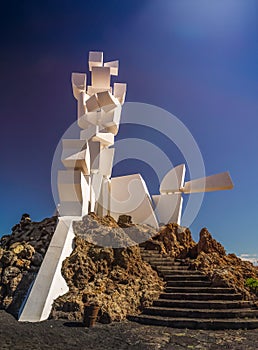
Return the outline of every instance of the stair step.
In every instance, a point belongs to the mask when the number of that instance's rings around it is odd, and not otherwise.
[[[174,267],[172,266],[176,267],[183,266],[178,264],[180,263],[176,263],[172,261],[167,260],[167,261],[155,259],[156,260],[147,259],[143,259],[151,265],[162,267]]]
[[[164,291],[167,293],[163,293],[160,295],[160,299],[179,300],[228,300],[232,301],[233,300],[241,300],[242,298],[241,294],[236,294],[224,293],[226,294],[219,293],[215,294],[211,293],[194,293],[190,292],[186,293],[172,293],[167,291],[167,289]]]
[[[192,287],[190,290],[191,293],[203,293],[222,294],[231,293],[235,294],[235,290],[233,288],[219,287]],[[167,293],[187,293],[189,292],[189,288],[187,287],[169,287],[165,289],[169,292]]]
[[[205,275],[198,271],[192,270],[180,270],[161,268],[156,267],[156,268],[158,271],[164,273],[162,274],[166,276],[173,275],[192,275],[205,276]]]
[[[220,310],[216,309],[194,309],[186,308],[182,309],[178,308],[171,308],[153,307],[149,307],[143,310],[143,315],[153,315],[169,317],[200,318],[237,318],[256,318],[258,315],[258,309],[250,309],[245,308],[241,309],[224,309]]]
[[[197,271],[195,270],[189,270],[189,266],[179,265],[163,265],[157,264],[159,265],[155,265],[155,268],[161,270],[168,271],[172,270],[170,271]]]
[[[153,306],[157,307],[174,308],[180,308],[203,309],[227,309],[248,307],[252,307],[253,303],[248,301],[236,300],[221,300],[213,299],[203,300],[193,299],[189,300],[179,299],[160,299],[153,302]]]
[[[184,274],[176,275],[166,274],[164,278],[166,282],[167,281],[201,281],[199,282],[205,281],[209,281],[208,277],[204,275],[199,274],[193,275],[189,274]]]
[[[258,328],[258,319],[240,319],[236,318],[228,319],[200,319],[180,318],[166,317],[146,315],[139,315],[137,316],[128,316],[128,319],[132,321],[136,321],[143,324],[170,327],[177,328],[200,329],[219,330],[226,329],[251,329]]]
[[[168,281],[167,283],[167,287],[200,287],[210,286],[211,284],[211,282],[209,281],[189,281],[183,280],[185,281]]]

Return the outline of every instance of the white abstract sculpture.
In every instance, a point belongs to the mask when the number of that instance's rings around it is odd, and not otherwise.
[[[126,83],[114,83],[114,87],[110,87],[111,75],[118,75],[119,61],[103,62],[103,52],[89,52],[89,70],[91,74],[91,85],[87,85],[87,76],[83,73],[72,73],[72,80],[73,95],[77,101],[78,126],[82,129],[79,140],[63,140],[62,163],[66,169],[58,171],[58,188],[60,203],[58,211],[60,216],[58,224],[41,267],[28,295],[19,312],[19,321],[37,322],[47,319],[50,313],[54,299],[69,291],[61,272],[62,261],[73,251],[72,243],[74,236],[72,222],[81,220],[83,216],[93,211],[101,216],[109,214],[116,219],[122,214],[131,215],[134,223],[145,224],[158,228],[160,223],[167,223],[171,221],[180,223],[182,208],[182,193],[204,192],[231,189],[233,185],[228,172],[184,183],[185,175],[185,165],[178,166],[168,172],[160,184],[160,195],[150,197],[146,184],[140,174],[111,178],[115,148],[109,148],[114,145],[114,136],[118,133],[122,107],[125,100],[126,90]],[[156,206],[154,211],[152,198]]]

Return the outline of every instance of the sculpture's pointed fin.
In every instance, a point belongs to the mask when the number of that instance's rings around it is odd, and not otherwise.
[[[162,194],[168,193],[179,192],[181,187],[183,187],[185,175],[185,165],[181,164],[170,170],[165,176],[162,181],[160,185],[160,193],[164,193]]]
[[[234,186],[231,178],[229,172],[225,172],[221,173],[202,178],[189,181],[185,183],[184,187],[181,188],[181,192],[186,193],[209,192],[213,191],[226,190],[232,189]]]

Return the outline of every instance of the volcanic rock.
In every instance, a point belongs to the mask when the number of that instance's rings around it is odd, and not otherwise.
[[[40,222],[32,222],[28,214],[23,214],[19,223],[12,228],[12,234],[4,236],[0,240],[0,307],[10,312],[16,316],[24,298],[39,269],[55,229],[58,217],[48,218]]]
[[[114,321],[119,321],[123,319],[129,314],[133,314],[139,312],[142,308],[151,304],[153,300],[157,298],[163,289],[163,282],[149,264],[144,262],[141,257],[139,247],[119,225],[109,217],[101,219],[92,214],[84,217],[81,222],[74,224],[74,230],[75,236],[74,243],[75,247],[71,255],[64,262],[62,268],[62,273],[69,287],[69,292],[56,300],[53,305],[52,314],[52,318],[66,318],[70,320],[82,320],[84,309],[87,304],[95,302],[100,306],[99,321],[104,323]],[[135,229],[138,232],[142,231],[145,236],[147,229],[146,225],[138,225]],[[112,240],[104,240],[105,236],[112,237]],[[150,228],[149,236],[155,232]]]

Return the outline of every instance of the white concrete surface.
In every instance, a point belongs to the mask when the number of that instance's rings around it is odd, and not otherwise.
[[[61,269],[63,260],[70,255],[73,249],[73,244],[72,244],[74,236],[72,225],[72,221],[81,220],[81,217],[66,217],[64,218],[60,218],[56,229],[36,278],[26,302],[23,308],[20,312],[19,321],[26,322],[37,322],[45,320],[49,317],[53,302],[56,298],[64,294],[69,290],[65,281],[61,273]]]

